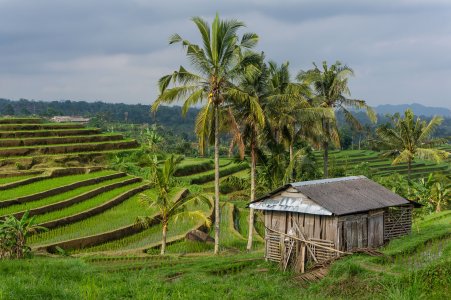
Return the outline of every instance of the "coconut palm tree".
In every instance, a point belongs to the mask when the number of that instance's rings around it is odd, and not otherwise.
[[[272,90],[272,95],[268,97],[267,114],[271,124],[277,134],[275,136],[276,140],[283,143],[288,147],[290,156],[290,163],[292,163],[295,155],[294,144],[302,139],[313,144],[318,144],[317,137],[322,135],[322,128],[320,120],[325,119],[334,119],[333,109],[320,107],[314,107],[311,102],[312,95],[309,83],[302,79],[295,82],[291,81],[291,77],[288,69],[289,63],[284,63],[279,66],[274,62],[270,60],[269,64],[270,76],[270,82]]]
[[[431,136],[437,128],[443,121],[443,117],[434,116],[429,123],[420,119],[415,117],[411,109],[405,110],[404,117],[396,113],[392,118],[392,124],[386,124],[381,126],[376,129],[376,133],[379,139],[379,143],[388,150],[384,151],[383,156],[395,158],[391,164],[395,165],[400,163],[407,162],[408,172],[408,179],[410,179],[412,163],[416,158],[439,162],[448,157],[448,152],[434,148],[432,147],[446,143],[446,140],[433,138]]]
[[[335,111],[341,111],[344,115],[347,122],[352,126],[358,129],[362,128],[361,124],[352,114],[347,108],[365,109],[371,121],[376,121],[376,116],[373,110],[368,106],[364,100],[360,100],[347,98],[350,94],[348,83],[348,78],[354,75],[353,70],[347,66],[342,64],[338,61],[329,67],[325,60],[322,65],[322,70],[314,63],[314,69],[299,72],[297,79],[300,81],[304,81],[312,85],[315,95],[313,100],[317,106],[331,108]],[[337,146],[339,145],[339,137],[337,129],[336,121],[331,121],[324,118],[322,121],[323,133],[321,137],[322,141],[322,147],[324,151],[324,177],[328,178],[328,150],[331,143]]]
[[[194,204],[204,203],[210,206],[212,201],[207,194],[198,194],[186,195],[186,190],[181,193],[174,193],[175,181],[174,173],[177,167],[177,160],[173,155],[166,159],[162,168],[158,168],[158,162],[155,156],[151,167],[152,171],[151,182],[157,191],[156,196],[150,196],[144,193],[140,194],[139,200],[142,205],[147,208],[156,207],[158,210],[162,226],[162,236],[161,255],[165,254],[168,227],[171,219],[175,221],[180,218],[185,217],[197,218],[203,220],[209,227],[211,222],[208,216],[202,210],[189,210],[189,205]],[[137,218],[137,223],[145,227],[149,226],[152,222],[152,218],[147,216]]]
[[[244,70],[239,86],[230,90],[230,94],[233,105],[232,109],[235,120],[239,120],[238,125],[240,130],[233,136],[240,136],[233,139],[237,144],[240,142],[248,147],[251,160],[250,165],[251,169],[250,174],[251,179],[250,188],[250,202],[254,201],[256,192],[256,176],[257,154],[256,152],[259,147],[259,140],[262,130],[265,125],[265,117],[263,108],[266,98],[270,95],[270,91],[268,78],[269,74],[267,66],[264,61],[264,55],[260,54],[258,64],[249,66],[252,70]],[[247,250],[252,250],[254,223],[254,211],[251,207],[249,217],[249,230]]]
[[[27,239],[31,234],[36,232],[39,230],[45,230],[47,229],[36,224],[35,217],[29,217],[29,211],[25,212],[20,219],[18,219],[12,215],[0,220],[0,258],[4,257],[9,258],[22,258],[31,250],[27,245]]]
[[[186,49],[186,54],[196,72],[191,72],[182,66],[172,74],[162,77],[159,81],[160,94],[151,108],[155,111],[161,103],[171,103],[178,100],[184,100],[182,111],[186,113],[189,107],[205,101],[205,106],[200,113],[204,117],[198,118],[198,123],[208,126],[208,120],[213,120],[209,127],[214,133],[215,179],[215,254],[219,253],[220,214],[219,197],[219,144],[220,110],[224,102],[228,101],[228,90],[234,86],[235,77],[242,71],[242,65],[250,62],[241,60],[241,50],[253,48],[259,39],[255,33],[245,33],[239,38],[237,32],[244,24],[236,20],[220,20],[217,14],[211,26],[201,18],[197,17],[192,18],[199,31],[202,41],[201,45],[194,44],[175,33],[170,39],[170,44],[179,43]],[[205,144],[201,140],[200,145]],[[174,85],[169,88],[170,83]]]

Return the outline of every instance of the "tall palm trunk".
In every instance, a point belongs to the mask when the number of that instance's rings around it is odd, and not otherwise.
[[[214,133],[215,137],[214,148],[215,178],[215,183],[214,181],[215,189],[215,235],[214,254],[219,254],[219,246],[220,224],[219,189],[219,108],[217,104],[215,104],[214,109],[214,122],[215,126]]]
[[[167,221],[165,221],[163,222],[162,233],[162,238],[161,253],[159,254],[164,255],[165,253],[167,237]]]
[[[408,160],[408,179],[410,182],[411,175],[412,161],[410,157]]]
[[[251,147],[251,185],[250,202],[253,202],[255,199],[255,190],[256,186],[255,182],[256,164],[255,147],[255,144],[256,143],[252,142]],[[249,220],[249,229],[248,238],[247,249],[249,252],[252,248],[253,239],[254,219],[254,209],[250,207]]]
[[[328,142],[324,142],[323,144],[324,152],[323,159],[324,157],[324,166],[323,164],[324,170],[324,178],[328,178],[328,160],[329,156],[328,151]]]

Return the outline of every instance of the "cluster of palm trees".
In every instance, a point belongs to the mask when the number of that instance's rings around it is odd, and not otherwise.
[[[314,69],[299,72],[294,81],[290,75],[288,62],[279,66],[274,62],[265,60],[264,54],[252,51],[260,38],[254,33],[245,33],[240,36],[237,31],[245,25],[238,20],[221,20],[217,14],[211,26],[203,18],[196,17],[192,19],[198,30],[201,38],[201,44],[193,43],[176,34],[170,37],[170,44],[181,44],[192,67],[193,72],[182,66],[171,74],[162,77],[159,81],[160,94],[152,106],[153,111],[157,110],[160,104],[183,101],[182,113],[186,113],[191,106],[203,105],[196,119],[195,129],[198,137],[201,152],[210,144],[214,144],[215,180],[215,255],[219,252],[220,217],[219,192],[219,156],[220,134],[230,135],[230,149],[237,149],[242,158],[246,152],[250,155],[251,178],[250,201],[255,200],[257,179],[256,172],[257,160],[263,155],[266,149],[271,149],[271,159],[278,159],[278,153],[289,151],[289,160],[286,165],[283,181],[293,180],[293,166],[302,153],[294,149],[297,142],[303,139],[324,149],[324,176],[328,177],[328,149],[331,144],[338,145],[339,140],[335,117],[335,112],[342,111],[351,125],[362,127],[347,108],[352,107],[366,110],[371,119],[375,120],[375,114],[363,100],[349,99],[348,77],[354,74],[352,69],[338,62],[329,66],[325,61],[320,68],[314,64]],[[252,247],[252,228],[249,232],[248,250]],[[251,212],[249,225],[253,226],[253,212]]]

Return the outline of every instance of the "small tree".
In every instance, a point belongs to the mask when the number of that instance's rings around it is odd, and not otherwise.
[[[431,196],[430,201],[434,204],[436,208],[436,212],[440,212],[441,211],[443,206],[447,205],[448,202],[450,197],[450,189],[446,187],[443,183],[439,182],[435,182],[432,187]]]
[[[207,226],[210,226],[211,221],[203,211],[199,210],[188,210],[188,206],[192,204],[196,205],[202,203],[206,203],[210,208],[212,204],[212,198],[205,194],[192,194],[185,197],[182,193],[174,193],[175,183],[175,179],[174,175],[177,165],[177,161],[173,155],[166,159],[162,168],[158,167],[157,159],[155,156],[151,166],[152,171],[151,180],[157,192],[153,197],[146,194],[140,194],[140,204],[146,207],[157,207],[162,226],[162,236],[161,255],[165,255],[168,225],[172,219],[175,223],[179,218],[186,217],[196,218],[204,220]],[[137,223],[145,227],[150,225],[152,218],[146,216],[138,218]]]
[[[8,216],[2,220],[0,220],[0,258],[17,258],[19,259],[25,257],[31,250],[26,243],[28,236],[38,230],[47,230],[44,227],[36,225],[35,221],[35,217],[29,217],[29,212],[27,211],[19,220],[14,216]]]

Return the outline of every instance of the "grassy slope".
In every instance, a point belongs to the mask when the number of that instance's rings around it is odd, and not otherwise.
[[[265,262],[262,258],[262,252],[256,252],[235,254],[183,256],[170,256],[165,259],[155,256],[134,259],[123,257],[117,260],[99,258],[95,260],[36,258],[32,260],[8,261],[0,261],[0,299],[181,299],[380,299],[445,299],[449,296],[451,284],[451,252],[450,233],[451,213],[447,211],[427,218],[419,222],[417,228],[411,236],[394,241],[382,250],[388,257],[383,258],[360,255],[349,256],[334,263],[329,273],[323,280],[307,285],[298,283],[290,273],[282,273],[275,264]],[[439,237],[435,235],[436,226],[448,228],[443,230]],[[425,240],[435,241],[428,244]]]

